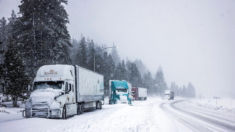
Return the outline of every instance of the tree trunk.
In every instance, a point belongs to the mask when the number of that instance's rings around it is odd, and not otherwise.
[[[19,96],[13,96],[12,101],[13,99],[13,107],[18,107],[17,103],[18,97]]]

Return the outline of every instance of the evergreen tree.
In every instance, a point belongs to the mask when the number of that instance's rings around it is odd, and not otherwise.
[[[55,64],[59,63],[66,64],[70,62],[69,53],[69,47],[71,47],[70,38],[66,25],[69,21],[68,20],[68,15],[65,10],[63,4],[67,4],[67,0],[49,0],[45,1],[39,0],[22,0],[19,9],[19,14],[21,14],[20,21],[15,25],[14,30],[16,30],[18,47],[19,48],[25,62],[26,62],[28,71],[32,79],[35,75],[37,70],[36,69],[42,65],[49,64]]]
[[[148,70],[143,76],[143,87],[147,88],[148,95],[152,95],[157,94],[157,91],[154,86],[154,82],[150,72]]]
[[[115,65],[111,56],[112,55],[108,55],[107,52],[104,52],[103,55],[103,62],[101,66],[102,66],[102,70],[101,74],[105,75],[104,76],[104,81],[105,95],[107,96],[109,92],[108,89],[109,91],[108,87],[109,89],[109,80],[110,80],[114,79],[113,74],[113,73],[115,69]]]
[[[70,63],[73,65],[77,65],[76,61],[77,63],[77,59],[76,56],[78,51],[79,43],[76,39],[72,39],[71,42],[73,46],[74,47],[70,47],[71,53],[70,54],[70,58],[72,62]]]
[[[123,77],[122,73],[121,75],[122,68],[123,70],[121,63],[119,63],[116,68],[115,71],[115,76],[117,80],[124,80]]]
[[[187,87],[187,93],[189,98],[195,98],[196,94],[195,93],[195,89],[191,82],[190,81]]]
[[[8,47],[8,49],[5,55],[5,61],[4,65],[5,71],[3,75],[5,88],[4,94],[9,95],[12,97],[13,105],[13,107],[17,107],[17,103],[18,97],[25,98],[27,98],[22,94],[27,92],[27,88],[30,82],[29,78],[25,71],[26,69],[20,54],[16,47],[14,46],[15,44],[11,37]]]
[[[183,97],[187,97],[187,90],[185,86],[184,84],[181,92],[181,96]]]
[[[91,40],[88,45],[88,51],[89,53],[87,59],[88,57],[88,64],[87,62],[88,69],[92,70],[93,72],[94,68],[94,64],[95,58],[94,58],[96,53],[95,49],[94,45],[95,47],[93,40]]]
[[[133,86],[138,87],[142,86],[142,79],[137,67],[135,63],[129,63],[127,67],[128,72],[129,70],[128,80],[132,85]]]
[[[116,66],[121,62],[121,61],[116,48],[112,48],[111,55],[113,59]],[[113,43],[113,47],[117,47],[114,45]]]
[[[167,88],[167,87],[164,77],[163,72],[161,67],[159,67],[155,77],[155,83],[157,87],[158,91],[158,94],[161,96],[163,96],[164,92]]]
[[[4,62],[4,50],[6,50],[7,40],[7,23],[5,18],[4,16],[1,20],[0,18],[0,64],[3,64]]]
[[[128,81],[127,75],[128,76],[125,63],[123,59],[122,62],[123,63],[119,63],[116,68],[114,73],[115,73],[114,77],[116,78],[114,79],[120,80],[124,80]],[[115,67],[115,63],[113,59],[113,61]]]
[[[83,67],[86,68],[87,68],[87,50],[85,38],[86,37],[82,37],[82,38],[79,45],[78,51],[76,56],[77,62],[78,65]]]
[[[142,77],[147,71],[147,68],[142,61],[143,60],[137,59],[133,62],[136,64],[136,65]]]

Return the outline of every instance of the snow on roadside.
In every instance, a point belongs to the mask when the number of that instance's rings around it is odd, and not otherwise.
[[[58,119],[34,118],[26,119],[22,117],[21,113],[13,114],[4,114],[0,113],[0,119],[2,118],[6,119],[4,121],[0,121],[0,131],[10,131],[15,132],[24,131],[28,132],[32,131],[37,132],[37,131],[56,132],[62,131],[65,132],[70,131],[68,132],[84,131],[88,132],[99,131],[105,132],[114,131],[112,132],[127,131],[136,132],[140,131],[146,132],[144,131],[153,132],[173,132],[174,128],[171,121],[170,121],[165,113],[158,107],[163,101],[159,98],[150,98],[146,101],[133,101],[133,107],[125,104],[104,105],[102,110],[97,110],[89,112],[85,112],[84,114],[77,116],[72,117],[66,120]],[[10,126],[14,125],[14,127]]]
[[[214,99],[193,99],[191,100],[190,101],[190,102],[197,105],[197,106],[206,108],[215,110],[219,110],[229,112],[235,113],[235,100],[231,99],[216,99],[218,100]]]

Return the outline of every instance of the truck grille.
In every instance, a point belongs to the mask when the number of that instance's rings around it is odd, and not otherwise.
[[[49,111],[47,110],[49,110],[49,106],[46,104],[35,104],[34,106],[33,104],[32,111],[32,116],[35,117],[47,117],[49,115]]]

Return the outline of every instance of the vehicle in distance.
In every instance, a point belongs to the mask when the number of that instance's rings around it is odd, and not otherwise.
[[[109,104],[124,103],[131,105],[132,104],[131,102],[132,98],[131,93],[131,89],[132,85],[128,82],[124,80],[110,80],[109,83],[109,92],[110,90],[109,97]]]
[[[132,92],[133,100],[147,100],[147,89],[146,88],[136,87],[132,87]]]
[[[174,100],[174,91],[170,90],[165,90],[164,95],[164,99],[170,100]]]

